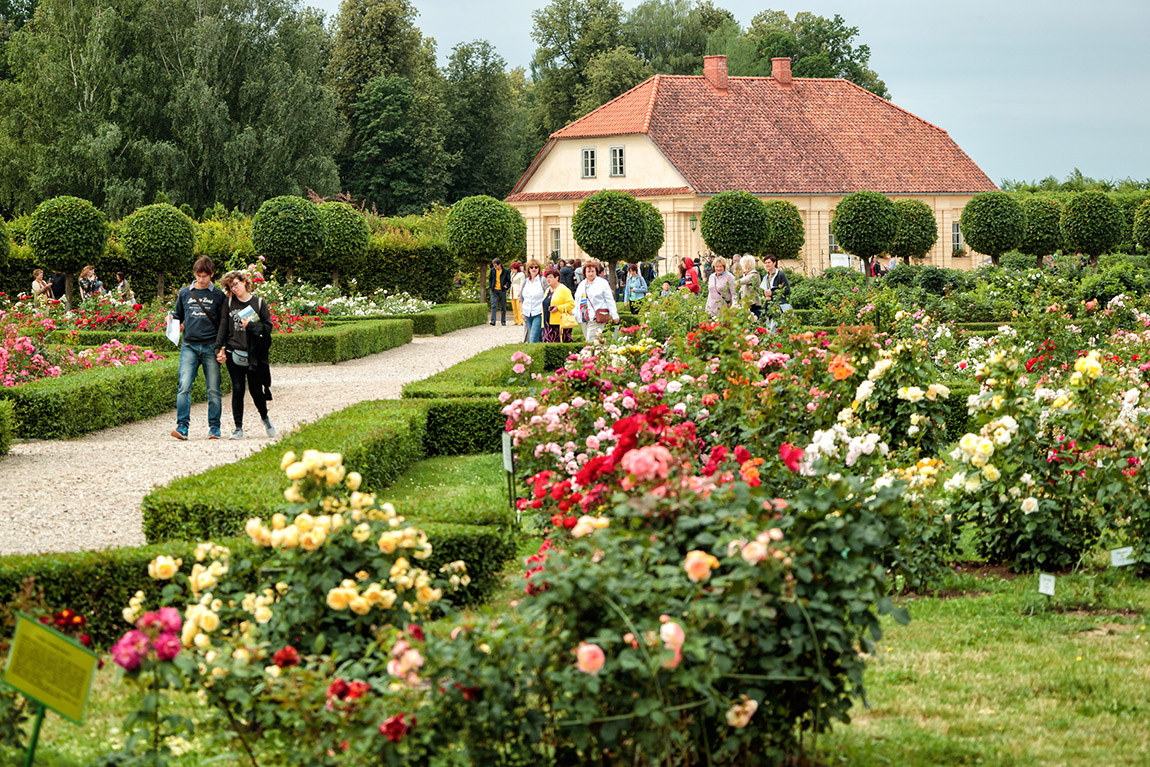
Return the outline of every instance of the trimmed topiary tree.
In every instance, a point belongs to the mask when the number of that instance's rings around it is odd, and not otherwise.
[[[271,268],[284,270],[288,279],[292,277],[294,270],[304,263],[317,257],[323,244],[323,225],[316,205],[301,197],[288,195],[272,198],[262,204],[252,221],[252,240],[256,253],[264,256]]]
[[[161,299],[164,295],[165,271],[177,264],[190,263],[194,255],[195,229],[191,219],[179,210],[167,203],[159,203],[137,209],[124,220],[120,236],[131,269],[146,272],[155,272],[157,276],[156,295]]]
[[[1002,254],[1018,247],[1024,234],[1025,221],[1021,206],[1012,196],[1000,191],[988,191],[975,194],[964,208],[960,218],[960,228],[964,241],[975,251],[989,255],[996,267]]]
[[[805,229],[801,214],[796,206],[791,202],[782,200],[769,200],[762,203],[766,212],[767,227],[765,237],[762,244],[762,253],[775,255],[780,259],[798,259],[805,241]]]
[[[477,195],[462,199],[452,205],[445,222],[444,231],[449,249],[465,267],[478,268],[481,300],[486,302],[486,289],[485,270],[492,259],[505,257],[516,247],[519,228],[512,212],[519,213],[511,206],[488,195]]]
[[[764,204],[751,193],[743,191],[727,191],[715,195],[704,205],[700,219],[700,232],[708,248],[715,254],[726,258],[747,253],[758,255],[763,252],[763,245],[768,235],[768,215]]]
[[[898,227],[898,212],[893,201],[880,193],[869,191],[860,191],[848,195],[839,202],[832,217],[831,228],[837,244],[845,251],[862,259],[864,266],[864,280],[870,282],[870,262],[876,256],[887,250],[896,235]]]
[[[1095,264],[1098,256],[1110,250],[1122,240],[1125,223],[1123,212],[1105,193],[1098,191],[1086,191],[1075,195],[1063,208],[1060,219],[1060,227],[1064,244],[1067,249],[1086,254],[1091,265]]]
[[[1134,215],[1133,228],[1133,232],[1134,242],[1145,250],[1150,250],[1150,200],[1146,200],[1137,208]]]
[[[507,255],[513,258],[525,259],[527,252],[527,226],[526,221],[521,211],[509,204],[505,203],[509,209],[512,220],[513,228],[513,234],[511,243]]]
[[[633,256],[637,262],[649,261],[655,258],[664,243],[665,237],[665,225],[662,215],[652,203],[645,201],[636,201],[643,214],[645,225],[645,234],[640,248]]]
[[[1023,238],[1017,249],[1022,253],[1036,258],[1036,268],[1042,268],[1044,258],[1054,253],[1061,245],[1062,240],[1060,222],[1062,207],[1056,198],[1032,196],[1022,200],[1020,204],[1025,219]]]
[[[648,235],[648,219],[639,202],[627,193],[609,190],[604,190],[585,198],[578,208],[572,220],[572,233],[577,244],[588,256],[609,265],[608,280],[615,287],[615,266],[619,258],[639,253]]]
[[[898,217],[896,234],[888,249],[891,255],[902,259],[908,266],[913,258],[923,258],[934,246],[938,238],[938,228],[937,221],[929,205],[919,200],[907,199],[894,202]]]
[[[51,269],[64,272],[66,276],[66,304],[70,311],[74,274],[88,264],[97,264],[105,249],[110,231],[106,216],[89,201],[71,196],[60,196],[42,202],[33,212],[28,230],[27,241],[35,257]]]
[[[370,238],[370,229],[364,215],[352,205],[344,202],[325,202],[317,205],[323,233],[323,244],[320,250],[317,267],[326,272],[330,272],[333,286],[338,288],[341,271],[345,273],[355,271],[363,264]]]

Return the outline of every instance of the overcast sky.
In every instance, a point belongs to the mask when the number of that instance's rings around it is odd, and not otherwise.
[[[732,11],[744,27],[760,10],[810,11],[830,18],[837,12],[860,31],[855,41],[871,47],[871,66],[885,82],[895,104],[945,129],[997,184],[1004,179],[1039,179],[1051,174],[1063,179],[1076,167],[1089,177],[1150,179],[1150,54],[1146,37],[1150,28],[1150,0],[964,0],[958,3],[887,0],[789,3],[716,0],[714,4]],[[417,23],[424,35],[435,38],[442,64],[457,43],[487,38],[511,66],[527,66],[534,52],[531,11],[546,5],[546,0],[413,0],[420,13]],[[340,0],[304,0],[331,15],[337,14]],[[623,0],[624,8],[634,7],[639,0]]]

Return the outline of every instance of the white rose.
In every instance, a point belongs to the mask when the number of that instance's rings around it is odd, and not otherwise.
[[[1035,512],[1039,508],[1037,499],[1033,497],[1028,497],[1021,503],[1021,508],[1024,514],[1030,514]]]

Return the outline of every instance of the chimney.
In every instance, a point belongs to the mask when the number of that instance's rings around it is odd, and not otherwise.
[[[791,59],[788,57],[771,58],[772,68],[772,76],[780,85],[788,86],[792,83],[791,68]]]
[[[725,91],[728,87],[728,80],[727,57],[724,55],[713,55],[709,56],[704,56],[704,75],[707,81],[716,89]]]

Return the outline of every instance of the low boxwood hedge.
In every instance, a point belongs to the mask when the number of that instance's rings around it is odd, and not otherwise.
[[[473,303],[469,304],[447,304],[436,306],[422,313],[411,315],[374,315],[362,318],[346,317],[327,318],[326,323],[342,324],[365,319],[409,319],[413,321],[415,335],[443,335],[461,329],[481,325],[488,320],[488,309],[484,304]]]
[[[414,325],[411,319],[362,321],[351,323],[340,323],[301,333],[278,334],[273,337],[269,353],[271,363],[333,363],[360,358],[409,343],[412,339]]]
[[[160,332],[141,332],[86,330],[56,330],[47,336],[48,343],[72,346],[99,346],[113,340],[118,340],[123,343],[160,352],[166,356],[178,353],[178,347],[172,344],[165,334]]]
[[[0,388],[0,399],[11,403],[14,411],[15,435],[22,438],[47,439],[71,438],[95,431],[153,417],[173,410],[178,384],[178,358],[172,356],[160,361],[122,367],[95,368],[58,377],[42,379],[15,387]],[[197,376],[192,395],[194,401],[203,401],[207,397],[203,374]],[[221,375],[221,392],[230,391],[230,378],[226,375]]]
[[[8,453],[15,433],[15,425],[14,406],[12,402],[6,401],[0,401],[0,455],[4,455]]]
[[[426,399],[483,396],[496,397],[507,388],[508,381],[514,374],[512,370],[514,363],[511,358],[515,352],[522,352],[532,357],[531,372],[543,372],[547,345],[537,344],[509,344],[485,350],[474,356],[420,381],[408,383],[403,388],[403,398],[422,398]]]

